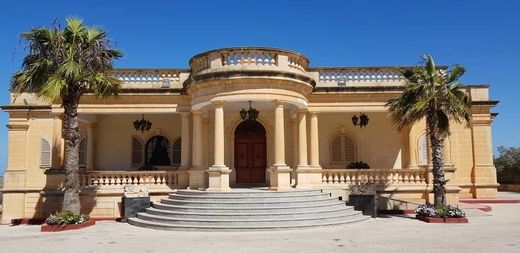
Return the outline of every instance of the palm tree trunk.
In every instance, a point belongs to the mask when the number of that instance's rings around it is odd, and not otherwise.
[[[72,99],[68,101],[63,101],[64,112],[63,125],[63,135],[65,143],[64,158],[65,180],[65,184],[63,204],[63,210],[69,210],[76,213],[80,213],[80,199],[79,194],[80,190],[79,175],[79,143],[80,139],[79,130],[79,120],[77,110],[79,99]]]
[[[431,109],[427,116],[427,120],[428,130],[430,139],[432,154],[432,164],[433,182],[434,204],[437,205],[446,205],[446,192],[445,183],[446,185],[444,166],[444,156],[443,152],[444,144],[444,134],[438,132],[438,119],[436,113]]]

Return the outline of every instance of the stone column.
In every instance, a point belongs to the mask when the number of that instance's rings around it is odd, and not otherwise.
[[[229,182],[229,175],[230,171],[228,167],[225,166],[224,159],[224,108],[223,110],[224,102],[222,101],[213,102],[215,109],[214,116],[215,114],[214,139],[214,164],[209,168],[208,173],[208,191],[230,191]]]
[[[410,168],[414,169],[418,168],[417,163],[417,155],[419,151],[418,148],[418,144],[416,141],[416,139],[411,137],[412,132],[411,129],[412,129],[410,126],[407,132],[408,138],[408,151],[409,161],[408,168]]]
[[[94,151],[95,153],[94,144],[94,124],[90,122],[87,126],[87,152],[86,167],[87,171],[90,171],[94,169]]]
[[[203,163],[202,158],[203,151],[202,134],[202,111],[198,110],[193,110],[192,112],[193,118],[193,133],[192,138],[193,142],[192,153],[192,165],[190,169],[189,176],[189,188],[194,189],[204,188],[206,184],[206,174],[204,169],[202,166]]]
[[[191,112],[180,112],[181,118],[181,162],[179,170],[181,173],[179,176],[179,187],[183,188],[189,186],[189,181],[190,159],[192,150],[190,148],[191,137],[190,134],[190,118]]]
[[[299,137],[298,135],[299,143],[299,150],[298,154],[299,158],[299,163],[296,170],[297,176],[297,188],[309,188],[321,185],[322,173],[321,167],[319,167],[319,156],[315,156],[316,154],[311,154],[311,158],[313,155],[316,160],[314,161],[317,165],[317,167],[309,166],[307,158],[308,157],[307,136],[307,122],[306,118],[307,110],[301,110],[298,112],[299,116],[299,120],[298,124],[299,128]],[[314,120],[316,125],[312,127],[312,119],[311,122],[311,139],[312,137],[312,131],[315,130],[316,137],[318,136],[317,121],[317,116]],[[311,140],[311,145],[315,143]],[[316,139],[316,146],[317,144],[317,137]],[[313,117],[312,113],[310,117]]]
[[[298,156],[299,154],[299,159],[298,168],[303,167],[308,167],[308,163],[307,156],[308,158],[307,141],[307,126],[306,115],[306,111],[302,110],[298,112],[299,118],[299,123],[298,121],[299,127],[299,151]]]
[[[182,118],[181,121],[181,169],[184,169],[189,168],[190,164],[190,131],[190,123],[189,121],[190,117],[190,113],[188,112],[180,112]]]
[[[310,116],[310,147],[309,151],[310,155],[310,166],[313,167],[317,168],[321,168],[319,162],[319,144],[318,123],[318,119],[317,112],[309,112]]]
[[[285,143],[284,110],[284,105],[280,100],[275,100],[273,103],[275,107],[275,111],[274,148],[274,163],[272,167],[268,170],[270,179],[270,190],[286,190],[290,189],[290,175],[291,169],[285,164]]]

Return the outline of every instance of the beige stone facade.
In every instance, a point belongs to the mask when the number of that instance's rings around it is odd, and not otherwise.
[[[229,48],[206,52],[192,57],[189,69],[116,69],[113,74],[124,82],[122,94],[118,97],[102,99],[87,94],[82,98],[79,108],[81,122],[80,131],[84,139],[81,150],[82,211],[96,217],[119,217],[124,185],[135,184],[146,186],[155,200],[181,188],[227,191],[235,187],[266,186],[273,190],[314,187],[345,195],[353,184],[373,183],[386,199],[379,203],[381,208],[409,208],[410,203],[421,203],[431,200],[431,175],[429,154],[424,121],[399,133],[387,115],[386,101],[401,94],[404,82],[397,67],[309,67],[309,60],[299,53],[271,48]],[[62,169],[63,141],[61,136],[62,110],[59,104],[51,104],[28,94],[12,94],[11,104],[2,107],[9,115],[8,165],[5,174],[3,224],[15,218],[42,218],[59,208],[63,175]],[[491,124],[495,115],[491,110],[497,102],[490,100],[487,85],[468,85],[473,101],[473,123],[469,126],[454,124],[445,149],[448,177],[449,202],[455,203],[461,198],[495,198],[498,186],[492,156]],[[248,101],[260,112],[257,121],[263,129],[245,133],[236,130],[244,126],[239,111],[249,107]],[[133,122],[143,117],[152,122],[151,130],[142,132],[134,130]],[[369,117],[369,124],[363,128],[353,125],[352,117],[362,113]],[[346,165],[354,161],[364,161],[371,169],[346,169]],[[142,170],[151,167],[156,170]]]

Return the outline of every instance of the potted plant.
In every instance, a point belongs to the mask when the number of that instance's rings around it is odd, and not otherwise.
[[[95,221],[90,219],[89,215],[83,214],[77,214],[71,211],[67,210],[63,210],[49,216],[46,220],[46,224],[41,226],[41,232],[55,232],[69,230],[74,230],[89,226],[95,225]]]
[[[430,223],[468,223],[465,212],[457,206],[447,205],[442,205],[424,204],[417,207],[415,211],[416,211],[416,218],[423,221]]]
[[[356,161],[352,162],[347,165],[347,169],[368,169],[370,168],[368,164],[362,161]]]

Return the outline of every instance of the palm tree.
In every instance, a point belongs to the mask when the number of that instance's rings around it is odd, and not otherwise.
[[[63,30],[58,26],[34,28],[20,35],[26,46],[27,54],[24,58],[21,69],[12,75],[11,82],[11,92],[18,93],[32,93],[53,103],[60,103],[64,109],[63,120],[63,136],[65,143],[64,159],[65,179],[64,196],[62,209],[80,213],[79,186],[79,146],[80,138],[79,131],[78,106],[81,96],[86,93],[92,93],[97,96],[109,96],[118,94],[122,83],[107,72],[113,69],[112,60],[122,57],[121,51],[110,48],[111,42],[107,37],[106,32],[98,28],[88,28],[80,18],[66,18],[66,26]]]
[[[405,77],[406,81],[405,87],[403,93],[398,97],[389,100],[387,104],[391,118],[400,130],[415,123],[421,119],[426,118],[427,128],[427,134],[429,138],[432,152],[434,205],[446,205],[446,197],[444,163],[443,148],[445,139],[450,133],[450,122],[455,122],[460,123],[464,121],[469,124],[471,120],[470,115],[470,106],[471,102],[469,91],[464,88],[458,80],[466,71],[464,67],[456,65],[450,69],[442,68],[440,69],[436,68],[433,58],[428,55],[423,57],[426,66],[419,66],[401,70],[401,74]]]

